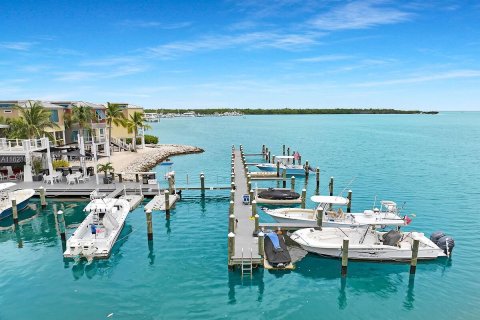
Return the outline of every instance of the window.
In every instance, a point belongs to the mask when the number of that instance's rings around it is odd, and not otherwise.
[[[78,131],[74,130],[73,129],[71,136],[73,142],[77,142],[78,140]]]
[[[53,122],[59,122],[58,111],[59,110],[50,110],[50,120]]]
[[[98,120],[102,120],[106,118],[104,110],[95,110],[97,117]]]
[[[4,113],[12,113],[12,110],[4,110]]]

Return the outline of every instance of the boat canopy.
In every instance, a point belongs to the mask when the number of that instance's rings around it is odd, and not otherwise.
[[[3,190],[7,189],[16,185],[17,184],[10,182],[6,182],[8,183],[0,183],[0,191]]]
[[[294,159],[294,156],[276,156],[275,159]]]
[[[336,196],[312,196],[311,199],[313,202],[320,203],[325,203],[337,205],[346,205],[350,202],[349,201],[347,198]]]

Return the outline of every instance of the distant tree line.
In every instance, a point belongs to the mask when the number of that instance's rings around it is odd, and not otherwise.
[[[227,112],[238,112],[247,115],[279,115],[312,114],[437,114],[437,111],[428,111],[428,112],[416,110],[377,109],[372,108],[366,109],[345,109],[341,108],[329,109],[315,109],[311,108],[303,109],[294,109],[290,108],[276,109],[249,109],[227,108],[201,109],[163,109],[146,109],[145,112],[150,113],[168,114],[169,113],[183,113],[193,111],[197,114],[206,115],[212,115],[216,113],[221,114]]]

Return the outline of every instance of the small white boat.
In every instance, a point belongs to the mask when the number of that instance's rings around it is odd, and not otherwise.
[[[12,207],[12,200],[15,199],[17,204],[17,212],[19,212],[27,207],[27,205],[30,199],[35,193],[35,189],[22,189],[11,191],[6,190],[13,187],[17,184],[10,182],[7,183],[0,183],[0,220],[9,216],[13,214]]]
[[[279,166],[281,175],[285,169],[287,175],[301,176],[305,176],[305,167],[297,164],[293,164],[294,156],[275,156],[275,160],[280,162]],[[271,172],[277,172],[277,167],[276,163],[262,163],[255,166],[262,171]]]
[[[298,243],[302,248],[309,252],[329,257],[340,258],[342,254],[343,239],[348,237],[349,241],[348,258],[358,260],[389,261],[406,261],[411,259],[412,253],[413,240],[418,238],[419,242],[418,259],[434,259],[447,256],[445,252],[429,239],[422,233],[414,232],[403,232],[392,230],[388,232],[381,232],[369,227],[365,228],[322,228],[322,230],[318,230],[311,228],[301,229],[296,231],[291,235],[291,239]],[[447,248],[451,252],[453,247]]]
[[[83,210],[89,213],[85,219],[67,241],[66,249],[64,253],[64,257],[77,259],[85,258],[90,262],[95,258],[109,258],[111,250],[117,239],[124,225],[127,216],[130,210],[130,205],[128,201],[124,199],[106,198],[101,199],[93,199]]]
[[[311,201],[318,203],[316,209],[285,208],[275,209],[271,209],[263,208],[264,211],[278,222],[299,223],[314,227],[318,226],[317,219],[319,212],[323,211],[322,226],[329,227],[339,227],[362,226],[372,225],[385,226],[403,226],[409,224],[411,220],[407,216],[403,217],[399,216],[398,208],[395,202],[391,201],[381,201],[381,209],[365,210],[360,213],[346,213],[340,208],[337,210],[330,209],[334,206],[345,206],[350,202],[347,198],[336,196],[312,196]]]

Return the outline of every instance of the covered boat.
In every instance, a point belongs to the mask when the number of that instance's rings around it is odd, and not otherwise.
[[[127,216],[130,210],[130,205],[128,201],[124,199],[105,198],[101,199],[93,199],[83,210],[89,213],[85,219],[67,241],[66,251],[64,253],[64,257],[77,259],[86,258],[89,262],[96,258],[108,258],[111,250],[117,239],[124,225]]]
[[[272,204],[291,204],[300,203],[301,199],[300,194],[297,193],[288,189],[280,189],[268,188],[268,189],[257,191],[256,195],[256,199],[257,203]]]
[[[304,249],[309,252],[329,257],[340,258],[342,254],[343,239],[348,237],[349,243],[348,258],[358,260],[387,261],[407,261],[411,259],[412,253],[413,240],[418,238],[419,242],[418,259],[433,259],[446,256],[446,253],[422,233],[416,232],[402,232],[394,230],[387,232],[380,232],[371,227],[365,228],[322,228],[322,230],[318,230],[311,228],[301,229],[296,231],[291,235],[291,239],[296,242]]]
[[[34,189],[21,189],[9,191],[8,189],[15,187],[17,184],[9,182],[7,183],[0,183],[0,220],[9,216],[13,214],[12,207],[12,200],[15,199],[17,204],[17,208],[18,212],[26,208],[30,199],[35,193]]]
[[[287,175],[301,176],[305,176],[305,167],[301,165],[292,164],[295,158],[294,156],[276,156],[275,159],[280,162],[279,169],[281,174],[285,169]],[[273,172],[277,171],[277,163],[262,163],[255,166],[262,171]]]
[[[265,258],[268,262],[271,267],[280,269],[287,268],[291,263],[291,258],[286,245],[285,240],[282,234],[278,234],[274,232],[270,232],[265,234],[264,242],[264,246]]]
[[[373,225],[388,226],[403,226],[407,224],[411,221],[407,216],[403,217],[399,216],[397,207],[395,202],[391,201],[381,201],[381,209],[365,210],[360,213],[346,213],[340,206],[345,206],[350,202],[347,198],[336,196],[312,196],[311,200],[319,205],[315,209],[286,208],[276,209],[262,209],[268,214],[274,218],[277,222],[300,223],[310,226],[315,227],[319,225],[318,220],[318,215],[322,213],[322,226],[329,227],[338,227],[361,226]],[[338,206],[338,210],[331,209]]]

